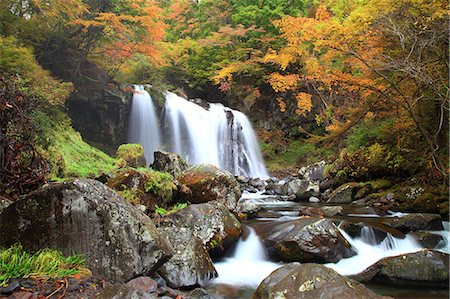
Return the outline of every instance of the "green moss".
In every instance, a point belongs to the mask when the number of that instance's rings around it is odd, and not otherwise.
[[[85,266],[85,261],[83,257],[79,255],[74,255],[66,257],[60,252],[55,250],[45,249],[39,251],[33,254],[24,251],[21,245],[17,244],[7,248],[0,249],[0,286],[5,286],[10,278],[30,278],[51,279],[77,275],[84,276],[92,274]]]
[[[145,169],[144,172],[148,175],[148,179],[145,183],[144,188],[145,186],[145,191],[159,197],[166,203],[170,202],[173,196],[173,192],[176,190],[176,186],[175,181],[172,175],[165,172],[161,172],[150,169]],[[140,168],[139,171],[143,171]]]
[[[392,182],[388,180],[384,179],[376,179],[378,180],[374,180],[366,182],[361,183],[360,182],[361,186],[368,185],[370,185],[372,189],[377,190],[390,188],[392,186]]]
[[[129,189],[126,185],[122,185],[122,190],[117,191],[118,194],[128,201],[134,205],[140,204],[139,194],[139,190],[135,188],[131,188]]]
[[[66,114],[56,109],[53,109],[47,113],[40,111],[34,111],[32,117],[35,124],[39,131],[38,141],[41,152],[51,165],[51,170],[49,174],[49,178],[56,179],[75,177],[91,177],[96,176],[103,172],[109,172],[116,168],[116,159],[109,157],[108,155],[84,142],[80,134],[71,127],[70,120]]]
[[[133,167],[135,167],[141,163],[140,162],[144,160],[144,148],[139,144],[121,144],[117,150],[116,154],[118,159],[121,159],[125,161],[125,163]],[[144,163],[140,164],[142,165],[144,165]],[[117,164],[121,164],[120,162]]]

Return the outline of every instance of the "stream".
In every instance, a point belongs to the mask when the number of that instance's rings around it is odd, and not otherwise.
[[[300,208],[305,206],[320,207],[320,203],[301,203],[279,200],[279,196],[262,195],[258,193],[244,193],[241,199],[251,201],[262,207],[265,211],[259,217],[243,222],[245,227],[243,235],[233,250],[230,251],[228,256],[214,263],[219,276],[207,286],[208,293],[224,298],[250,298],[262,280],[283,264],[270,261],[267,257],[263,243],[259,236],[264,234],[268,227],[275,223],[299,219],[298,212]],[[357,254],[351,257],[342,259],[336,263],[328,263],[324,265],[331,268],[345,276],[357,274],[383,258],[418,251],[424,248],[409,232],[403,238],[393,236],[389,232],[381,242],[377,241],[373,227],[385,217],[397,217],[405,215],[388,211],[388,215],[380,216],[369,208],[359,208],[349,205],[341,205],[344,209],[343,216],[338,216],[331,218],[339,228],[340,232],[351,245]],[[373,280],[364,285],[381,295],[391,296],[395,298],[449,298],[449,289],[406,285],[396,285]],[[442,240],[437,244],[434,250],[450,253],[449,238],[449,222],[443,221],[444,231],[427,231],[430,233],[442,236]],[[340,227],[343,222],[366,222],[359,236],[352,237]]]

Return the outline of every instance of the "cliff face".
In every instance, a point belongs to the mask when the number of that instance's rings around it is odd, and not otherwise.
[[[110,82],[105,85],[99,86],[94,83],[85,83],[81,84],[77,84],[75,92],[70,97],[67,102],[69,113],[73,123],[73,127],[80,132],[85,140],[110,154],[114,154],[119,145],[125,143],[127,139],[128,121],[132,97],[131,86]]]

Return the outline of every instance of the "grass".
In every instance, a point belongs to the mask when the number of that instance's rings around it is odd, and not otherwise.
[[[59,251],[48,249],[43,249],[33,254],[24,251],[20,244],[16,244],[8,248],[0,249],[0,286],[5,286],[11,278],[30,278],[53,279],[71,276],[87,276],[92,274],[85,266],[85,261],[83,257],[79,255],[74,255],[66,257]]]
[[[155,212],[161,216],[164,216],[175,212],[179,210],[183,209],[187,207],[187,203],[176,203],[172,208],[168,210],[158,206],[156,206]]]
[[[69,117],[59,110],[54,109],[50,111],[51,115],[40,111],[35,111],[32,117],[39,131],[38,136],[39,143],[44,156],[50,161],[52,168],[50,174],[50,178],[55,180],[73,177],[91,177],[99,175],[102,172],[109,172],[116,168],[115,164],[117,160],[84,142],[80,134],[71,127],[70,121]]]

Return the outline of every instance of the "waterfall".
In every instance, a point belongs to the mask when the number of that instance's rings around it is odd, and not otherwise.
[[[376,262],[383,258],[398,255],[415,252],[421,250],[422,248],[411,235],[406,235],[404,239],[395,238],[389,233],[380,244],[376,244],[373,228],[369,227],[364,227],[364,231],[361,231],[361,236],[353,238],[347,234],[344,230],[339,229],[344,238],[350,243],[357,253],[354,257],[346,258],[342,259],[338,262],[325,265],[335,270],[342,275],[352,275],[360,273]]]
[[[247,117],[242,113],[223,106],[219,104],[209,104],[209,110],[187,100],[167,91],[163,115],[164,122],[163,127],[169,131],[170,139],[166,140],[169,145],[169,150],[178,153],[186,159],[188,163],[195,164],[208,163],[213,164],[234,174],[249,177],[267,178],[268,177],[253,129]]]
[[[133,96],[130,118],[129,135],[129,143],[140,143],[144,148],[146,161],[149,166],[153,161],[153,152],[161,148],[160,134],[157,116],[156,115],[152,99],[148,92],[141,86],[134,86],[135,92]]]
[[[224,260],[223,262],[217,263],[214,265],[218,273],[218,277],[211,282],[215,284],[225,284],[237,286],[244,286],[256,288],[261,282],[265,278],[282,265],[271,262],[267,259],[264,248],[257,234],[252,228],[246,227],[246,229],[249,229],[249,234],[245,240],[241,238],[238,242],[233,256]]]

